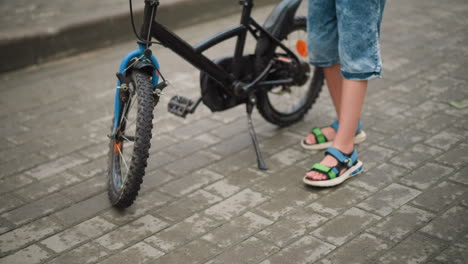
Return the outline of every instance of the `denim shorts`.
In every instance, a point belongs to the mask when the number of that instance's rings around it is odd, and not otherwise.
[[[308,27],[308,47],[310,63],[315,66],[322,67],[331,66],[335,64],[340,64],[342,76],[347,79],[352,80],[366,80],[381,76],[382,64],[381,60],[379,40],[380,36],[380,27],[384,8],[386,0],[309,0],[307,29]]]

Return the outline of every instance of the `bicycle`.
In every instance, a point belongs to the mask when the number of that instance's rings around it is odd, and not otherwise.
[[[201,97],[194,101],[179,95],[172,97],[168,105],[168,111],[184,119],[187,114],[193,114],[202,101],[212,112],[227,110],[241,104],[246,104],[247,119],[250,134],[257,158],[258,168],[263,170],[267,169],[260,150],[251,116],[254,105],[266,121],[282,127],[300,121],[313,105],[322,88],[324,76],[321,68],[312,68],[307,59],[307,48],[304,35],[306,35],[306,17],[294,17],[301,0],[284,0],[277,5],[262,27],[251,16],[254,0],[240,0],[239,4],[243,5],[240,25],[215,35],[193,47],[157,21],[156,16],[159,0],[145,0],[143,23],[140,34],[136,31],[133,16],[132,1],[129,0],[132,28],[138,40],[138,49],[127,54],[122,61],[117,75],[117,86],[115,95],[114,118],[112,123],[109,146],[108,169],[108,196],[113,207],[122,208],[129,207],[137,197],[145,173],[152,134],[153,110],[169,83],[162,73],[158,62],[150,48],[153,43],[168,48],[200,70]],[[234,55],[211,60],[201,53],[226,40],[237,37]],[[243,54],[248,31],[257,42],[254,54]],[[300,37],[291,47],[285,44],[296,36]],[[281,103],[293,103],[284,107]]]

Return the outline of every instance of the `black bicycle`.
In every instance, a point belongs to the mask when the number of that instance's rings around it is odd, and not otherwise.
[[[284,0],[277,5],[263,25],[259,25],[251,16],[254,0],[239,0],[243,7],[240,25],[218,34],[193,47],[157,21],[157,11],[160,0],[145,0],[144,19],[140,34],[136,32],[133,19],[132,2],[129,0],[132,25],[140,48],[131,52],[123,59],[117,77],[114,116],[110,135],[108,173],[108,193],[112,205],[118,208],[124,208],[130,206],[137,196],[145,173],[152,135],[152,127],[153,111],[168,83],[161,72],[158,62],[150,50],[151,44],[158,44],[170,49],[201,71],[200,77],[201,95],[196,101],[180,96],[172,97],[168,105],[168,111],[180,117],[194,113],[197,107],[202,102],[213,112],[226,110],[245,103],[250,134],[257,156],[258,167],[263,170],[267,169],[260,150],[251,117],[254,105],[267,121],[279,126],[287,126],[301,120],[314,103],[322,88],[324,76],[321,68],[312,68],[308,61],[306,38],[306,17],[294,17],[301,0]],[[204,51],[232,37],[237,37],[234,55],[211,60],[203,55]],[[248,31],[256,39],[256,48],[254,54],[243,54]]]

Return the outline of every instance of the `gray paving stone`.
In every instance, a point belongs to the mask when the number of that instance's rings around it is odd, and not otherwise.
[[[158,250],[143,242],[140,242],[126,249],[119,253],[114,255],[107,259],[98,263],[107,264],[117,264],[138,263],[154,263],[154,261],[164,254],[162,251]]]
[[[172,145],[165,149],[165,152],[178,157],[182,157],[200,150],[206,148],[211,145],[215,143],[216,143],[217,139],[212,136],[208,136],[202,134],[202,135],[192,138],[187,139]]]
[[[237,115],[235,111],[227,111],[226,113],[222,113],[220,114],[226,117],[227,113],[233,112],[231,113],[236,115],[232,118],[226,119],[225,120],[229,122],[211,131],[210,133],[222,139],[230,138],[236,135],[242,134],[246,134],[248,133],[247,120],[244,118],[238,118],[238,113]],[[218,115],[216,115],[212,117],[214,118],[212,119],[225,119],[222,117]]]
[[[72,250],[60,255],[52,260],[47,262],[47,264],[60,264],[64,263],[71,264],[89,264],[94,263],[100,259],[109,255],[109,254],[103,247],[92,241]]]
[[[199,190],[164,207],[154,210],[155,213],[169,220],[174,222],[179,221],[189,216],[194,213],[202,210],[222,200],[221,198],[217,196],[203,190]]]
[[[259,264],[289,264],[312,263],[324,256],[336,247],[332,245],[317,239],[311,236],[304,236],[299,240],[288,246]]]
[[[45,260],[51,256],[51,254],[43,249],[36,245],[31,245],[31,246],[16,252],[15,253],[4,258],[0,259],[0,264],[38,264]]]
[[[241,169],[250,167],[252,168],[256,168],[256,157],[253,149],[247,147],[247,149],[239,152],[235,154],[229,156],[221,160],[209,165],[208,168],[217,172],[223,174],[229,175],[234,173]]]
[[[52,215],[61,222],[65,226],[71,226],[90,218],[97,215],[100,212],[110,207],[111,205],[108,199],[107,193],[102,193],[83,201],[76,203],[69,207]]]
[[[179,128],[177,129],[177,133],[175,133],[175,136],[182,139],[188,139],[198,135],[204,132],[210,131],[211,130],[219,126],[220,124],[219,122],[211,120],[212,119],[203,119],[198,121]]]
[[[409,145],[410,146],[420,142],[427,138],[428,134],[413,129],[409,130],[405,130],[400,133],[389,138],[380,143],[389,148],[394,149],[400,151],[407,149]]]
[[[349,182],[349,185],[354,186],[367,190],[371,192],[375,192],[384,187],[397,180],[404,175],[408,175],[408,170],[388,163],[384,163],[377,166],[372,169],[368,170],[364,167],[365,172],[357,177],[353,177]]]
[[[318,263],[323,264],[340,264],[338,263],[354,264],[367,263],[373,258],[389,248],[388,243],[368,233],[365,233],[360,235],[343,246],[335,250]]]
[[[434,259],[438,261],[442,262],[443,263],[464,264],[468,262],[468,250],[465,248],[460,247],[451,245],[450,247],[446,249]]]
[[[11,223],[4,219],[0,217],[0,234],[2,234],[12,230],[15,228],[14,224]]]
[[[369,213],[368,213],[357,208],[351,208],[340,215],[334,218],[311,233],[313,235],[316,237],[333,244],[339,246],[343,244],[357,234],[358,234],[365,230],[381,218],[377,216]]]
[[[253,263],[257,263],[261,260],[268,256],[279,249],[279,248],[271,244],[258,239],[259,238],[251,237],[229,250],[225,251],[208,263],[211,264],[216,264]]]
[[[97,175],[97,176],[83,181],[77,184],[64,189],[61,192],[62,194],[76,202],[80,202],[81,201],[89,198],[105,191],[106,189],[106,179],[101,175]]]
[[[132,206],[123,211],[113,208],[107,210],[99,215],[104,218],[110,222],[120,226],[128,223],[142,216],[155,208],[160,207],[167,204],[172,198],[168,196],[155,191],[154,192],[150,192],[139,195],[137,199]]]
[[[48,177],[43,180],[27,186],[16,191],[15,194],[16,194],[25,199],[36,200],[55,192],[65,188],[70,185],[75,184],[81,181],[78,177],[74,175],[67,172],[61,172],[56,175]]]
[[[206,169],[202,169],[174,181],[168,183],[160,188],[158,189],[161,191],[169,194],[173,196],[179,197],[187,194],[203,187],[215,181],[222,179],[223,175],[217,173]]]
[[[307,206],[320,214],[328,217],[332,217],[336,216],[366,198],[371,193],[364,189],[360,189],[350,186],[340,186],[318,200],[311,203]]]
[[[303,138],[296,135],[286,131],[282,133],[276,133],[270,138],[261,143],[261,148],[264,153],[272,155],[282,152],[280,151],[286,147],[284,146],[295,145]],[[297,159],[298,153],[292,151],[288,151],[282,155],[289,157],[288,160]],[[276,156],[278,160],[281,156],[281,153],[280,156]],[[280,132],[282,131],[277,131]]]
[[[448,150],[452,147],[459,142],[461,142],[466,139],[461,132],[462,131],[452,129],[448,129],[437,134],[430,138],[425,141],[426,144],[431,146],[446,150]]]
[[[310,203],[311,201],[316,200],[319,196],[318,194],[311,192],[307,189],[303,188],[290,188],[286,190],[281,192],[271,198],[270,200],[255,208],[254,212],[259,212],[263,215],[267,216],[271,219],[276,220],[298,208]]]
[[[220,252],[221,250],[215,246],[201,239],[197,239],[157,259],[154,263],[157,264],[162,264],[185,263],[202,263]]]
[[[29,170],[34,167],[44,163],[48,161],[49,160],[45,157],[39,154],[35,153],[30,153],[19,159],[13,160],[2,164],[2,170],[0,170],[0,179],[17,174],[22,173],[26,170]],[[27,162],[23,161],[27,160]]]
[[[449,178],[454,181],[467,185],[468,185],[468,166],[466,166],[458,172]]]
[[[437,114],[432,115],[426,119],[420,121],[415,124],[415,127],[433,134],[441,132],[441,131],[446,129],[456,122],[456,118],[455,117],[440,113],[435,113]]]
[[[203,236],[202,235],[202,239],[214,244],[221,248],[225,248],[233,245],[247,238],[260,230],[273,223],[272,221],[260,216],[250,212],[246,212],[246,213],[219,227],[215,229],[211,232]]]
[[[23,174],[19,174],[0,179],[0,194],[2,194],[13,191],[16,189],[23,187],[33,182],[33,181],[30,177]]]
[[[10,193],[8,193],[0,196],[0,200],[2,201],[2,204],[0,204],[0,213],[1,213],[14,209],[26,203],[20,199],[12,194]]]
[[[421,192],[417,190],[413,189],[397,184],[393,183],[357,205],[360,208],[374,212],[382,216],[385,216],[391,213],[393,210],[398,208],[410,201],[419,195]]]
[[[410,174],[405,176],[400,179],[400,182],[406,185],[420,189],[426,189],[437,182],[437,181],[453,172],[453,169],[449,167],[435,163],[429,162],[414,171]]]
[[[324,217],[313,212],[313,210],[309,208],[299,208],[274,223],[270,226],[259,232],[255,236],[275,244],[280,247],[284,247],[312,230],[316,228],[323,223],[329,219]]]
[[[234,135],[231,137],[223,140],[212,147],[210,149],[214,152],[222,156],[225,156],[233,154],[238,152],[249,147],[252,143],[252,142],[248,133],[239,133],[241,134]]]
[[[171,180],[175,179],[172,175],[167,172],[163,170],[158,169],[153,171],[147,172],[146,173],[143,179],[143,183],[141,186],[141,192],[146,192],[151,190],[157,187],[159,187]]]
[[[43,216],[48,215],[69,205],[72,201],[63,195],[56,193],[41,199],[33,202],[3,214],[2,217],[17,226],[21,225],[27,222]]]
[[[438,161],[442,162],[445,164],[459,168],[466,166],[467,163],[468,165],[468,155],[465,153],[468,153],[468,144],[459,144],[453,148],[442,155],[438,157]]]
[[[466,208],[458,206],[454,206],[441,215],[436,218],[423,228],[422,231],[429,234],[444,240],[449,241],[454,240],[464,234],[468,231],[468,225],[466,219],[468,219],[468,211]]]
[[[431,255],[435,253],[444,247],[444,243],[439,240],[422,235],[418,233],[415,233],[409,237],[402,242],[397,245],[379,259],[378,263],[386,264],[393,263],[423,263],[429,259]]]
[[[415,169],[421,166],[421,165],[435,156],[442,153],[442,151],[437,149],[420,144],[418,144],[405,151],[400,153],[391,159],[390,161],[395,164],[403,167],[409,169]]]
[[[61,226],[48,217],[46,217],[16,229],[4,234],[0,235],[0,256],[8,252],[19,249],[27,245],[37,241],[43,238],[61,230],[62,228]]]
[[[163,168],[164,166],[177,160],[178,157],[167,153],[163,151],[159,151],[159,152],[150,153],[150,155],[148,159],[148,164],[145,171],[147,175],[155,170]]]
[[[65,156],[53,161],[41,165],[37,167],[26,172],[29,175],[36,179],[40,180],[64,171],[68,169],[83,163],[87,161],[87,159],[83,157],[76,155],[68,155],[70,156]]]
[[[431,211],[435,211],[436,212],[440,211],[452,203],[459,200],[464,194],[468,192],[468,187],[453,183],[444,181],[423,193],[414,200],[413,204]]]
[[[93,177],[97,175],[105,175],[107,170],[107,156],[105,156],[95,159],[94,159],[87,163],[81,164],[70,169],[73,173],[80,176],[85,179]]]
[[[75,226],[65,230],[42,241],[41,240],[41,244],[58,253],[59,253],[72,248],[81,243],[99,236],[115,227],[114,225],[110,223],[99,217],[95,217],[91,219],[81,223]]]
[[[195,238],[204,234],[213,229],[221,224],[221,222],[212,219],[200,214],[195,214],[184,220],[146,239],[145,242],[155,246],[167,252],[172,250],[190,241]]]
[[[100,144],[96,144],[85,148],[79,151],[80,154],[84,156],[90,160],[93,160],[102,157],[107,156],[108,152],[108,148],[104,147]]]
[[[204,189],[212,193],[225,198],[229,197],[238,192],[242,189],[246,187],[250,186],[257,181],[263,178],[267,177],[267,175],[259,170],[254,168],[245,168],[247,169],[242,169],[238,171],[232,175],[229,175],[222,179],[216,182],[205,187]]]
[[[268,199],[268,197],[260,193],[252,191],[248,188],[216,204],[205,210],[206,214],[218,220],[228,220],[233,217],[238,215],[252,207],[254,207]]]
[[[117,250],[122,248],[130,244],[143,239],[163,229],[169,225],[167,223],[154,217],[150,215],[146,215],[142,217],[105,235],[97,239],[96,242],[102,246],[110,250]]]
[[[393,213],[385,218],[379,223],[373,227],[368,230],[380,236],[388,239],[394,242],[399,242],[405,237],[413,231],[418,229],[427,223],[435,217],[435,214],[416,208],[412,207],[408,205],[404,205]]]
[[[263,178],[253,185],[251,189],[270,195],[274,195],[280,192],[287,190],[291,186],[304,185],[302,179],[307,171],[302,168],[297,166],[291,166],[276,172],[270,172],[271,174],[267,177]]]
[[[203,151],[199,152],[195,153],[184,158],[176,161],[164,167],[168,170],[168,171],[175,175],[181,176],[189,174],[190,172],[205,166],[221,158],[219,156],[209,152]]]
[[[393,156],[396,152],[390,149],[375,145],[374,145],[366,149],[361,155],[360,153],[358,159],[363,161],[366,170],[371,169],[381,164],[386,162],[389,158]]]
[[[285,168],[289,166],[295,165],[298,161],[302,161],[305,157],[303,153],[292,148],[288,148],[274,154],[265,161],[270,170],[274,172],[274,171],[278,171]]]

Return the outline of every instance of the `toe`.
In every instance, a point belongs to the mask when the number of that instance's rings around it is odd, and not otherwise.
[[[315,144],[315,137],[313,135],[309,134],[305,139],[305,142],[310,145],[311,144]]]

